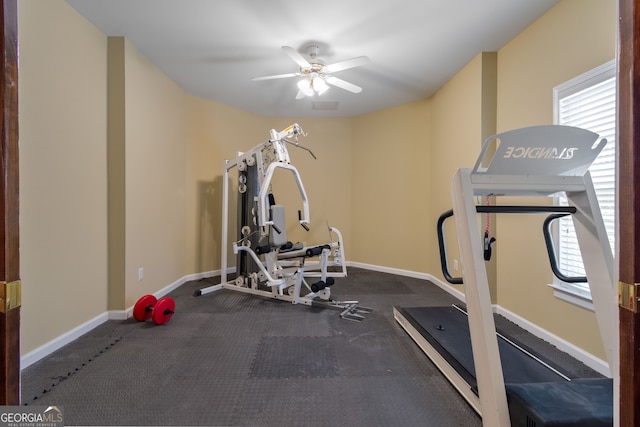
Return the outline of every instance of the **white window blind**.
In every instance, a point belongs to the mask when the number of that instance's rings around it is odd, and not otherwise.
[[[615,247],[615,235],[616,205],[615,201],[616,187],[615,159],[616,145],[616,91],[615,62],[612,61],[559,86],[554,89],[554,101],[555,123],[562,125],[574,126],[590,130],[607,139],[607,144],[590,168],[591,175],[611,246]],[[557,241],[558,263],[561,270],[566,276],[586,276],[572,221],[569,216],[559,220]],[[568,289],[578,295],[590,299],[589,287],[586,283],[564,284],[563,289]],[[560,197],[560,203],[566,204],[566,198]]]

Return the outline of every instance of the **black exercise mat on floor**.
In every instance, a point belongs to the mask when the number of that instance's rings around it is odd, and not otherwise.
[[[292,304],[224,290],[197,297],[192,296],[196,290],[215,284],[219,278],[188,282],[169,294],[176,300],[176,313],[168,324],[157,326],[151,322],[109,321],[22,371],[22,403],[26,405],[56,405],[64,407],[65,425],[270,426],[470,426],[480,426],[482,421],[393,319],[393,305],[440,306],[458,302],[455,298],[427,281],[349,267],[349,277],[338,280],[331,293],[337,299],[356,299],[375,310],[359,323],[340,319],[338,311]],[[549,353],[566,362],[566,355],[549,346]]]

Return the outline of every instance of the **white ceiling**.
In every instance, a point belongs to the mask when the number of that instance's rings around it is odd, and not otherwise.
[[[333,0],[311,1],[289,0],[66,0],[69,4],[107,35],[125,37],[188,93],[223,104],[267,116],[353,116],[429,97],[480,52],[498,50],[558,2],[558,0]],[[319,59],[326,64],[366,55],[371,61],[363,66],[338,72],[336,76],[362,87],[363,91],[357,95],[334,86],[322,96],[295,100],[297,78],[253,81],[252,77],[299,72],[299,66],[281,50],[281,46],[291,46],[302,52],[312,42],[320,47]],[[338,108],[325,110],[332,105]]]

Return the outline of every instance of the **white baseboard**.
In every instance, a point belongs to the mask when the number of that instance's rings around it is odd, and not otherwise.
[[[501,315],[529,332],[535,336],[550,343],[562,351],[570,355],[575,359],[583,363],[603,375],[611,378],[611,373],[607,362],[591,354],[558,336],[544,329],[522,317],[500,306],[495,306],[496,313]]]
[[[24,369],[78,338],[88,332],[110,319],[109,318],[109,313],[105,312],[82,324],[49,342],[35,349],[21,357],[21,370]]]
[[[431,274],[400,269],[357,262],[346,262],[347,266],[350,266],[374,271],[378,271],[386,273],[415,278],[426,280],[431,282],[443,290],[449,293],[463,302],[465,301],[465,297],[464,293],[447,284]]]
[[[73,341],[109,320],[125,320],[132,316],[133,306],[125,310],[113,310],[105,312],[78,326],[60,336],[37,348],[22,356],[21,357],[21,370],[26,368]],[[158,298],[164,296],[188,281],[199,280],[203,278],[212,277],[220,274],[220,270],[206,272],[186,275],[153,294]]]
[[[554,334],[544,329],[522,317],[498,305],[492,305],[492,311],[503,316],[517,325],[531,333],[538,338],[548,342],[567,354],[603,375],[611,377],[611,373],[607,362]],[[464,293],[450,286],[434,276],[429,274],[387,267],[373,265],[355,262],[348,262],[346,265],[361,268],[376,271],[428,280],[447,292],[459,299],[463,303],[465,300]]]

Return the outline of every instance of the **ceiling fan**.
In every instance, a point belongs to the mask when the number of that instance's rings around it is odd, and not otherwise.
[[[306,48],[306,52],[311,60],[309,61],[293,48],[288,46],[283,46],[282,50],[292,58],[300,67],[300,72],[258,77],[253,78],[254,81],[296,77],[303,77],[297,84],[299,90],[295,99],[301,99],[307,96],[321,95],[329,89],[328,85],[335,86],[353,93],[360,93],[363,89],[356,85],[334,76],[333,73],[363,65],[369,62],[368,57],[362,56],[331,64],[325,65],[316,59],[320,48],[316,45],[311,45]]]

